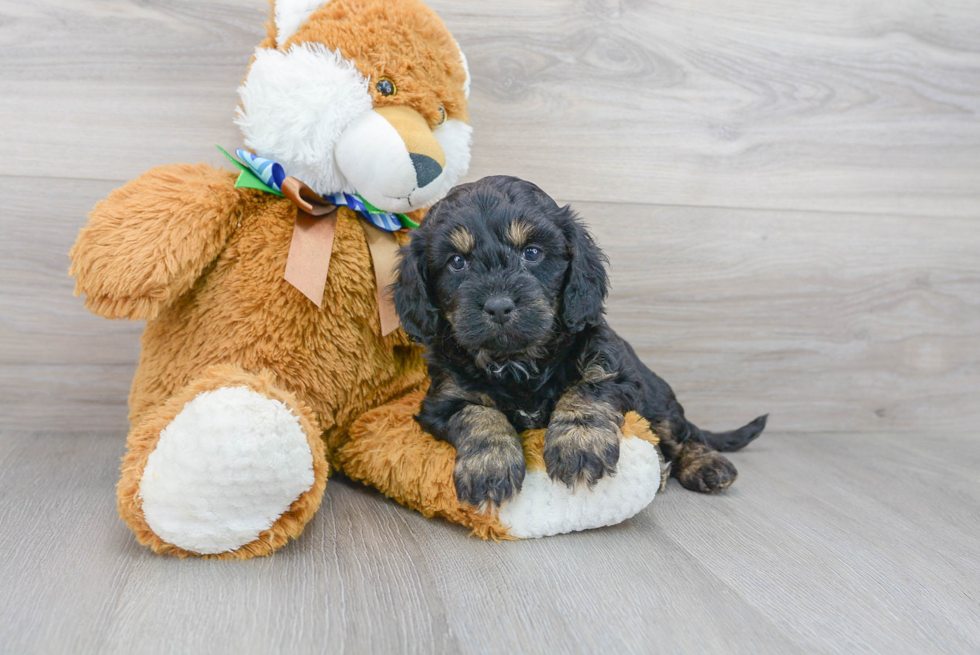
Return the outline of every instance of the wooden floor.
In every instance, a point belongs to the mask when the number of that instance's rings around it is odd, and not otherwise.
[[[0,651],[7,653],[504,653],[800,652],[975,653],[980,649],[980,542],[977,538],[979,448],[958,438],[895,441],[882,435],[774,433],[734,458],[742,477],[723,497],[691,494],[673,481],[651,507],[627,523],[604,530],[525,542],[487,543],[468,537],[464,529],[412,513],[355,482],[331,480],[321,509],[301,539],[269,558],[242,563],[160,558],[138,545],[116,515],[112,488],[124,444],[105,435],[17,434],[0,437],[0,586]]]
[[[0,539],[0,653],[539,652],[791,652],[976,653],[980,648],[980,6],[971,0],[829,0],[818,4],[785,0],[618,2],[614,0],[432,1],[467,52],[473,75],[474,156],[470,179],[503,172],[527,177],[581,211],[611,258],[610,321],[675,388],[693,420],[710,429],[732,427],[768,410],[771,426],[760,440],[732,458],[742,475],[721,497],[701,497],[671,484],[649,509],[616,528],[531,542],[483,544],[453,525],[424,519],[347,480],[330,481],[322,508],[302,538],[271,558],[234,564],[160,558],[139,547],[115,513],[114,485],[126,429],[126,395],[138,355],[141,326],[89,317],[73,294],[66,255],[89,208],[107,192],[151,166],[178,161],[222,161],[212,144],[239,145],[232,119],[238,84],[260,34],[264,0],[0,0]]]

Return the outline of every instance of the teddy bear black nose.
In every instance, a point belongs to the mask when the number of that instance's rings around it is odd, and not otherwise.
[[[425,187],[439,176],[443,170],[442,166],[434,159],[428,156],[420,154],[410,153],[410,157],[416,172],[417,182],[419,188]]]
[[[515,308],[515,304],[511,298],[504,296],[493,296],[484,303],[484,310],[490,317],[495,322],[502,325],[510,320],[512,312]]]

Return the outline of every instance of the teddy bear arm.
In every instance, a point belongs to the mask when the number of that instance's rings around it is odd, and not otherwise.
[[[152,169],[118,189],[96,205],[70,254],[72,262],[70,273],[76,280],[75,295],[85,294],[85,307],[106,318],[151,319],[191,287],[207,265],[215,259],[240,219],[244,193],[234,187],[234,175],[207,165],[176,164]]]

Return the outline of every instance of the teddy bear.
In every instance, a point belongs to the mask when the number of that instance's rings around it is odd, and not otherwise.
[[[140,359],[129,397],[130,428],[117,491],[120,515],[141,542],[159,553],[241,559],[268,554],[300,535],[319,507],[330,471],[340,471],[429,516],[443,516],[486,538],[535,537],[619,522],[647,506],[660,486],[662,466],[655,437],[641,417],[626,416],[620,474],[588,491],[571,491],[549,480],[540,465],[541,434],[524,435],[529,472],[523,493],[498,508],[467,507],[457,500],[452,480],[454,450],[422,432],[413,419],[428,383],[422,352],[399,327],[389,294],[397,251],[430,207],[468,172],[471,134],[467,111],[470,81],[465,55],[440,18],[419,0],[274,0],[266,30],[240,87],[236,118],[245,144],[232,159],[234,173],[204,164],[176,164],[152,169],[113,192],[93,209],[72,250],[70,272],[87,308],[103,317],[146,321]]]

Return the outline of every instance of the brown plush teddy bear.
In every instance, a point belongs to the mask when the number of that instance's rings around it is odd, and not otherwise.
[[[120,513],[141,542],[162,553],[243,558],[267,554],[299,534],[318,508],[331,467],[373,485],[406,505],[468,525],[481,537],[536,536],[618,522],[650,503],[661,476],[654,438],[641,418],[628,417],[620,474],[592,492],[573,493],[534,475],[541,435],[529,435],[527,489],[508,506],[483,512],[459,504],[452,484],[453,448],[424,435],[412,419],[427,383],[421,352],[398,328],[387,291],[396,249],[429,206],[446,194],[468,169],[470,138],[467,110],[469,75],[461,49],[437,15],[418,0],[276,0],[266,37],[257,49],[242,87],[237,118],[247,148],[239,151],[239,176],[204,164],[154,168],[97,204],[71,253],[71,272],[89,310],[109,318],[146,319],[142,354],[129,399],[131,428],[118,491]]]

